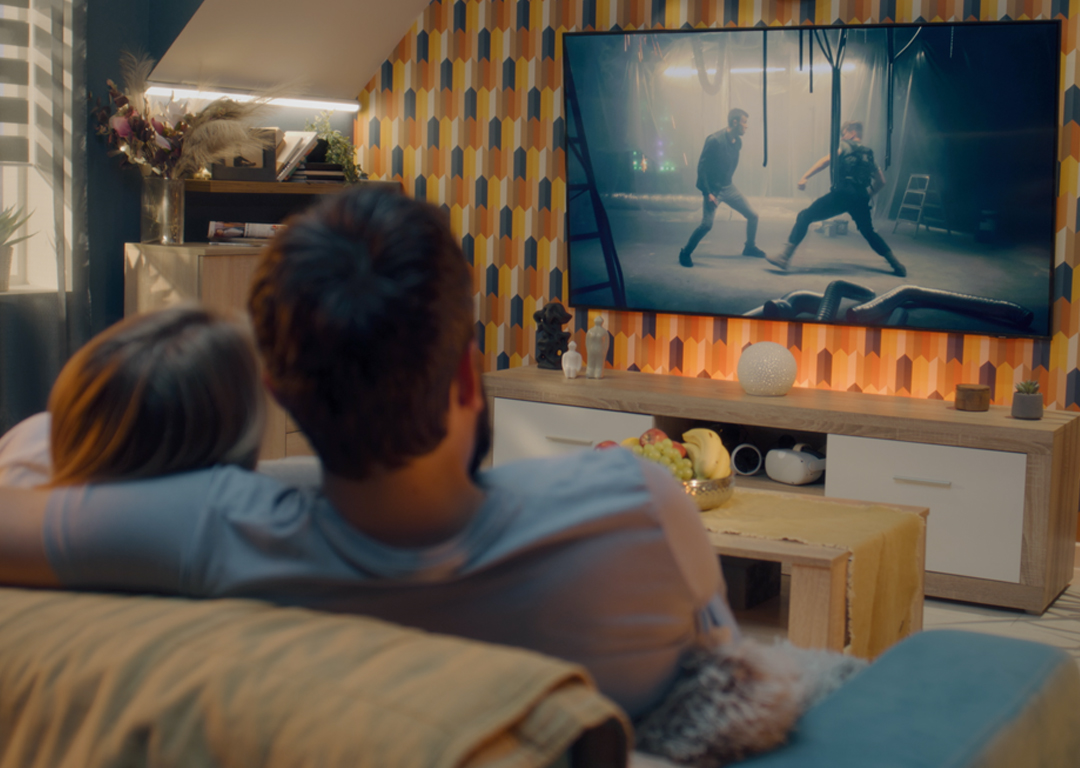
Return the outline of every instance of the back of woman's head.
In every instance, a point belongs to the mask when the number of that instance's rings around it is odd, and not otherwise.
[[[180,306],[127,318],[94,337],[67,362],[53,387],[49,401],[54,485],[139,479],[229,463],[253,468],[262,438],[265,417],[256,359],[249,334],[242,326],[201,307]]]

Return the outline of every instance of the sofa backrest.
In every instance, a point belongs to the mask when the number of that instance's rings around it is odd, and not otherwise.
[[[530,652],[426,633],[371,619],[331,615],[240,600],[210,600],[0,589],[0,768],[76,765],[92,768],[117,765],[282,766],[304,765],[397,768],[420,766],[547,766],[571,753],[600,765],[624,766],[631,730],[623,712],[595,690],[582,668]]]

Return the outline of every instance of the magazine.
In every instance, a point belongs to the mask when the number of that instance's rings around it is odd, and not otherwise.
[[[285,224],[275,224],[210,221],[208,236],[211,241],[238,241],[245,240],[250,242],[256,240],[264,242],[273,237],[275,233],[285,228]]]

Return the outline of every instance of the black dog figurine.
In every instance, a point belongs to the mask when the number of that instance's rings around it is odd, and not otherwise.
[[[570,321],[572,317],[559,301],[552,301],[534,313],[533,318],[537,322],[536,345],[536,359],[539,368],[555,370],[561,370],[561,358],[568,348],[568,342],[571,336],[570,332],[562,330],[561,326]]]

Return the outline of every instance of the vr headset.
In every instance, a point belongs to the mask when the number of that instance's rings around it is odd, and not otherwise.
[[[793,485],[800,485],[814,482],[820,478],[824,471],[826,463],[823,455],[808,448],[806,444],[800,443],[789,449],[773,449],[768,452],[765,459],[765,468],[767,476],[775,481]]]

